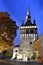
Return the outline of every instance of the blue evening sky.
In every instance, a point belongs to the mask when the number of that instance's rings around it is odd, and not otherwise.
[[[33,23],[34,18],[36,21],[36,22],[38,29],[38,34],[39,36],[42,32],[43,34],[43,0],[0,0],[0,11],[4,11],[8,12],[11,16],[12,19],[16,21],[17,25],[20,26],[22,22],[23,19],[26,23],[26,18],[28,7],[30,8],[30,14],[32,19],[31,19]],[[18,31],[17,34],[17,36],[14,42],[15,44],[19,44],[20,43],[19,39],[20,41],[20,33],[19,35],[20,31]]]

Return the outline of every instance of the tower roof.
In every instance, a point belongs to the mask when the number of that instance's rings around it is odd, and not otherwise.
[[[30,15],[30,9],[27,10],[27,15]]]
[[[31,21],[30,10],[29,8],[27,11],[26,21],[25,26],[27,26],[32,25]]]
[[[32,25],[30,13],[30,9],[27,10],[26,22],[24,25],[24,21],[22,21],[22,25],[20,26],[36,26],[36,25],[35,18],[33,22],[34,22]]]
[[[20,45],[15,45],[17,46],[13,46],[16,47],[20,47]]]

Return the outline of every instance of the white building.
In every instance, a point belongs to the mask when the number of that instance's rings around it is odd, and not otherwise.
[[[34,46],[33,42],[38,38],[37,27],[34,19],[33,23],[33,25],[31,21],[30,10],[27,12],[26,21],[25,25],[23,20],[22,23],[22,24],[20,28],[20,46],[18,47],[14,47],[13,54],[13,59],[16,55],[17,57],[17,59],[22,59],[23,61],[27,61],[29,59],[33,60],[33,58],[32,58],[34,55]],[[17,51],[17,52],[16,53],[16,51]]]

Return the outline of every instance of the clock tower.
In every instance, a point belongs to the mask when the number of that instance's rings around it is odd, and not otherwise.
[[[31,59],[34,54],[34,46],[33,42],[38,38],[38,35],[36,22],[35,19],[32,24],[31,20],[30,11],[29,9],[27,12],[26,21],[25,25],[23,20],[22,23],[22,24],[20,28],[20,53],[22,54],[26,54],[27,57],[28,55],[29,59],[30,57]]]

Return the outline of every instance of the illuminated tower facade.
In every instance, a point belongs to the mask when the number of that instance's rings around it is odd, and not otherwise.
[[[26,21],[25,25],[23,20],[22,23],[22,24],[20,28],[20,53],[22,54],[26,54],[26,56],[28,56],[29,58],[33,58],[31,57],[35,54],[33,53],[34,51],[34,46],[33,42],[38,38],[37,26],[35,20],[34,20],[32,24],[31,20],[30,11],[29,9],[27,12]]]

